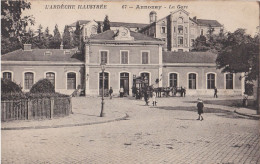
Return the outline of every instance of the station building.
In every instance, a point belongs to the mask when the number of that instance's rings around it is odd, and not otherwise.
[[[148,77],[149,85],[154,85],[154,87],[171,87],[169,86],[185,87],[187,95],[213,95],[215,86],[218,88],[219,94],[240,95],[244,92],[244,81],[239,79],[240,74],[224,74],[216,68],[215,62],[217,55],[209,52],[183,52],[163,51],[164,42],[159,39],[147,36],[138,32],[134,32],[124,27],[119,27],[118,30],[110,30],[93,36],[85,41],[85,54],[78,54],[76,50],[52,49],[31,49],[31,45],[25,45],[24,49],[19,50],[2,55],[1,65],[2,77],[14,81],[22,87],[24,91],[29,91],[33,84],[43,78],[47,78],[53,83],[56,91],[61,93],[70,94],[77,89],[85,90],[86,95],[99,95],[102,87],[102,75],[100,65],[101,61],[106,63],[104,77],[105,75],[105,89],[112,87],[117,95],[121,86],[130,96],[132,93],[133,79],[137,76],[144,76]]]

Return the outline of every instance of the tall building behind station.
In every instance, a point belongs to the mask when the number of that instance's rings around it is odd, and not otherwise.
[[[157,20],[157,16],[156,12],[152,11],[149,15],[150,20],[150,24],[138,31],[149,36],[160,39],[165,41],[164,50],[171,51],[180,51],[187,52],[191,50],[194,42],[197,37],[201,35],[206,36],[211,28],[212,32],[213,30],[213,34],[219,34],[224,27],[216,20],[212,20],[198,19],[196,17],[190,18],[190,13],[182,9],[180,9],[170,13],[170,14],[165,17]]]

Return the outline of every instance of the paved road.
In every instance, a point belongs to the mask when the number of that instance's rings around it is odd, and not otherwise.
[[[188,101],[189,98],[183,99],[179,98],[165,98],[159,99],[158,107],[144,106],[144,101],[130,100],[126,98],[122,99],[117,98],[112,100],[106,100],[106,113],[109,113],[111,107],[116,108],[121,112],[127,112],[130,116],[128,120],[95,125],[53,129],[42,129],[22,130],[2,131],[2,163],[132,163],[199,163],[260,163],[259,121],[239,117],[230,112],[205,106],[204,121],[197,121],[197,116],[196,109],[192,103],[183,103],[184,100]],[[100,104],[99,99],[92,98],[90,103],[96,103],[98,111]],[[75,102],[76,107],[80,106],[81,102]]]

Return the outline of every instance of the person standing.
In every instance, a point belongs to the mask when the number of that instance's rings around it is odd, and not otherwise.
[[[183,91],[184,98],[186,95],[186,88],[184,86]]]
[[[199,116],[197,120],[200,120],[202,121],[203,119],[202,115],[203,111],[203,109],[204,105],[202,100],[198,98],[197,108]],[[202,119],[200,119],[200,118],[201,118]]]
[[[109,90],[110,99],[112,99],[113,90],[111,86]]]
[[[215,85],[214,92],[214,99],[215,97],[218,98],[217,94],[218,90],[217,92],[217,87]]]
[[[121,85],[120,91],[119,89],[120,95],[120,97],[123,97],[124,93],[124,89]]]
[[[152,96],[153,104],[153,106],[157,106],[156,103],[157,105],[156,98],[156,94],[153,90]]]
[[[183,90],[182,85],[180,90],[181,94],[181,97],[183,97]]]
[[[148,102],[149,104],[148,99],[148,91],[146,87],[145,87],[143,91],[145,103],[147,104],[144,104],[148,106]]]

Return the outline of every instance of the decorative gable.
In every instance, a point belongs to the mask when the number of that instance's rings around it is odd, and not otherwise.
[[[119,28],[114,39],[117,40],[134,40],[134,37],[130,36],[130,30],[128,28],[124,27],[119,27]]]

